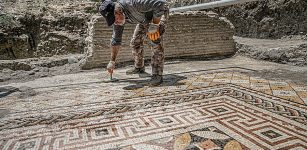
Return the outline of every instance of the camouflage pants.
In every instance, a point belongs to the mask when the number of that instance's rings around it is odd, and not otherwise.
[[[133,49],[132,53],[134,58],[134,63],[136,68],[142,68],[144,65],[144,39],[147,37],[146,34],[148,30],[149,25],[147,24],[137,24],[130,44],[131,45]],[[153,50],[151,60],[152,74],[155,75],[161,75],[163,74],[164,60],[164,55],[163,40],[163,36],[161,36],[157,41],[153,42],[152,42],[148,39],[151,43],[151,49]],[[164,29],[164,24],[163,27]]]

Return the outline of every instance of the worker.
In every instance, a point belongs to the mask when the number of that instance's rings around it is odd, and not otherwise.
[[[120,48],[122,41],[122,36],[125,24],[128,23],[136,24],[136,27],[130,43],[130,45],[133,49],[132,53],[134,58],[134,68],[126,71],[126,74],[140,74],[145,73],[144,58],[144,39],[148,38],[150,42],[153,52],[151,59],[152,74],[150,82],[149,82],[151,86],[156,86],[160,85],[163,81],[164,54],[163,39],[163,35],[165,31],[165,24],[168,17],[169,9],[166,0],[118,0],[116,3],[111,0],[103,0],[99,8],[99,11],[106,21],[107,25],[113,27],[113,33],[111,41],[111,59],[107,67],[108,72],[112,74],[115,67],[116,58]]]

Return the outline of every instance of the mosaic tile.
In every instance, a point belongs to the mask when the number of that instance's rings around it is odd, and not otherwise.
[[[241,83],[237,84],[239,83],[236,84],[239,85],[243,87],[250,88],[251,87],[249,83],[244,84],[243,82],[243,84]]]
[[[295,103],[304,104],[304,101],[300,98],[297,96],[277,96],[284,99],[288,101],[295,102]]]
[[[234,73],[232,79],[235,80],[249,80],[249,76],[237,74]]]
[[[152,88],[148,88],[142,92],[145,92],[143,93],[157,94],[158,94],[164,91],[165,90],[167,89],[164,87],[154,87]]]
[[[250,83],[249,80],[231,80],[231,83],[238,84],[249,84]]]
[[[295,91],[302,92],[307,92],[307,87],[305,86],[292,86],[292,87]]]
[[[272,130],[268,130],[260,133],[262,133],[262,134],[271,139],[277,138],[281,136],[282,136],[282,135]]]
[[[268,141],[270,141],[270,143],[275,143],[273,142],[281,141],[281,140],[289,138],[289,134],[272,127],[267,128],[261,129],[256,131],[255,133]]]
[[[278,96],[297,96],[296,92],[295,91],[281,90],[272,90],[273,94],[273,95]]]
[[[288,86],[290,85],[286,82],[276,81],[271,81],[269,82],[271,86]]]
[[[230,83],[231,81],[231,79],[213,79],[212,83],[213,82],[222,83]]]
[[[221,85],[219,84],[224,84],[226,83],[216,82],[212,82],[211,81],[210,86]]]
[[[258,90],[262,89],[266,89],[270,90],[270,86],[267,84],[259,84],[251,83],[250,87],[251,85],[251,88]]]
[[[41,102],[41,104],[44,104],[56,106],[65,106],[70,105],[77,104],[78,101],[73,99],[68,99],[62,98],[64,99],[59,99],[49,100]]]
[[[258,91],[266,94],[272,95],[272,91],[269,89],[258,89]]]
[[[201,87],[205,87],[210,85],[210,82],[194,82],[190,85],[192,86]]]
[[[289,86],[271,86],[273,85],[270,86],[272,90],[282,90],[289,91],[293,90],[293,88]]]
[[[250,81],[251,83],[260,84],[269,84],[269,81],[264,79],[258,78],[256,78],[250,77]]]
[[[172,91],[185,90],[190,86],[186,85],[180,85],[176,86],[169,86],[165,88],[165,90],[161,93],[166,93]]]
[[[206,74],[204,75],[200,75],[200,78],[205,79],[212,79],[217,75],[215,74]]]
[[[21,112],[2,119],[0,123],[0,148],[11,147],[14,149],[39,149],[43,148],[62,149],[154,149],[227,149],[231,148],[240,149],[286,149],[289,147],[297,148],[298,147],[307,148],[306,143],[307,135],[303,134],[307,132],[306,127],[307,118],[304,116],[307,112],[307,106],[303,105],[297,106],[278,98],[262,94],[235,84],[225,84],[214,86],[201,88],[193,90],[180,90],[173,93],[171,92],[144,97],[138,97],[120,100],[115,100],[113,104],[104,101],[95,104],[76,107],[72,110],[65,112],[63,109],[59,114],[59,108],[54,108],[44,111]]]
[[[231,80],[232,77],[230,76],[218,76],[218,75],[213,79],[216,80]]]
[[[307,92],[295,92],[302,98],[307,98]]]

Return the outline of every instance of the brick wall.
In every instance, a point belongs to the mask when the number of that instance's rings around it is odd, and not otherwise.
[[[165,54],[166,58],[170,58],[186,56],[197,56],[204,57],[220,55],[229,55],[235,53],[235,46],[233,38],[234,30],[232,25],[226,18],[219,18],[216,14],[212,14],[189,12],[190,13],[171,14],[169,20],[164,38],[165,48]],[[99,16],[94,16],[89,24],[88,36],[86,40],[87,43],[86,54],[82,67],[84,69],[88,69],[105,66],[105,64],[109,62],[110,58],[110,48],[109,44],[112,33],[112,29],[106,26],[103,18]],[[123,44],[118,56],[117,62],[121,62],[132,61],[131,47],[129,47],[129,42],[134,30],[135,25],[127,24],[123,36]],[[152,52],[149,46],[145,46],[145,58],[149,60]]]

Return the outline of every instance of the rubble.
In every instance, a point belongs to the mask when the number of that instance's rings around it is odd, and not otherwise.
[[[265,60],[279,63],[295,65],[300,66],[307,66],[307,40],[303,38],[300,39],[296,38],[290,39],[292,38],[285,38],[276,40],[260,39],[256,39],[246,38],[236,37],[235,39],[236,43],[237,53],[239,55],[247,56],[256,59],[261,60]]]
[[[22,0],[15,2],[8,0],[3,4],[3,10],[1,15],[0,13],[0,26],[2,30],[0,33],[1,40],[0,41],[0,60],[9,60],[42,57],[50,57],[56,55],[79,54],[84,53],[85,41],[84,39],[87,31],[87,23],[89,18],[92,14],[97,13],[96,8],[97,2],[87,1],[78,2],[80,1],[61,2],[56,0],[52,0],[47,2],[37,1],[33,1],[27,2]]]
[[[240,5],[235,5],[228,7],[223,7],[212,10],[226,17],[234,24],[236,31],[236,36],[246,37],[253,38],[278,39],[284,36],[295,35],[307,35],[307,0],[267,0],[263,1],[253,2],[249,3]]]
[[[50,76],[62,74],[72,73],[80,71],[80,67],[79,67],[81,59],[85,56],[82,54],[71,54],[69,55],[65,55],[49,57],[33,58],[26,59],[10,60],[0,60],[0,82],[8,82],[21,81],[25,81],[38,78]]]

